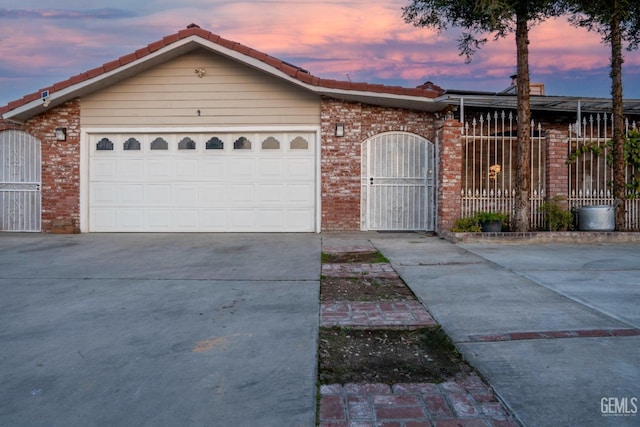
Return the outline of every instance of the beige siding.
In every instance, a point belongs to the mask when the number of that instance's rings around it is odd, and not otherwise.
[[[82,99],[81,104],[81,123],[83,127],[121,127],[180,126],[273,125],[320,125],[320,100],[318,96],[309,93],[291,84],[205,50],[198,50],[177,58]],[[199,78],[193,70],[203,68],[207,71],[203,78]]]

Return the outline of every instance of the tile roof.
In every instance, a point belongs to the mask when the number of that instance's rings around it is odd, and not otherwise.
[[[0,114],[4,114],[41,98],[41,92],[47,91],[51,94],[80,83],[86,82],[104,74],[146,57],[157,51],[189,37],[196,36],[254,59],[260,61],[305,84],[320,88],[347,91],[378,93],[382,94],[428,98],[433,99],[443,94],[443,89],[429,82],[415,88],[408,88],[397,86],[390,86],[360,82],[343,81],[321,78],[311,75],[308,71],[234,41],[226,39],[209,31],[204,30],[193,23],[186,28],[124,56],[35,92],[0,107]]]

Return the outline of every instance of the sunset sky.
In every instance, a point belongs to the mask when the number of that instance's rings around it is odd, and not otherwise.
[[[409,0],[260,0],[248,1],[226,0],[103,0],[0,0],[0,105],[110,61],[195,23],[205,29],[304,68],[319,77],[414,87],[429,80],[447,89],[501,91],[510,84],[509,76],[515,73],[515,43],[513,35],[498,41],[489,41],[468,65],[457,52],[458,31],[452,30],[440,34],[404,23],[401,10]],[[532,81],[545,83],[547,95],[610,97],[609,47],[602,44],[598,34],[570,26],[563,17],[532,28],[530,49],[530,62]],[[624,97],[640,99],[640,51],[625,52],[624,79]]]

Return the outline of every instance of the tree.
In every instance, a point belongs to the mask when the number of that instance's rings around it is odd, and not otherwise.
[[[466,56],[468,63],[472,56],[488,39],[477,37],[483,34],[494,34],[496,39],[515,33],[517,64],[517,101],[518,109],[516,159],[516,196],[514,225],[517,232],[529,230],[531,184],[530,180],[531,126],[529,56],[529,32],[530,26],[553,16],[558,16],[562,13],[564,4],[559,1],[548,0],[411,0],[411,4],[403,8],[403,16],[406,23],[412,23],[416,26],[434,28],[441,32],[450,26],[462,28],[470,32],[462,34],[459,46],[461,54]]]
[[[625,222],[627,190],[625,176],[626,166],[624,148],[624,114],[622,77],[623,53],[623,40],[629,42],[627,47],[629,51],[637,49],[640,43],[640,3],[636,0],[569,0],[569,6],[571,14],[570,20],[573,24],[584,27],[591,31],[598,31],[603,37],[603,41],[611,46],[611,64],[613,124],[613,191],[616,204],[615,224],[617,230],[624,230],[626,226]]]

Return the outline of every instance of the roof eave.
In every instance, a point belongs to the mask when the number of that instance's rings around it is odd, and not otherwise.
[[[369,91],[344,90],[319,87],[312,88],[317,94],[337,99],[387,107],[408,109],[429,112],[440,112],[448,107],[449,103],[436,100],[436,99],[420,96],[400,95]]]
[[[531,95],[531,106],[532,110],[557,112],[576,112],[580,103],[581,112],[590,113],[611,113],[612,101],[608,98],[597,98],[566,96],[541,96]],[[461,100],[463,100],[465,107],[496,108],[517,108],[517,95],[497,94],[463,93],[447,93],[435,99],[440,102],[444,102],[450,105],[459,105]],[[625,114],[640,114],[640,100],[632,99],[623,100]]]
[[[133,61],[119,66],[109,71],[99,73],[94,77],[87,79],[59,90],[49,90],[48,98],[39,98],[2,114],[2,118],[11,121],[23,122],[34,116],[45,112],[72,99],[85,96],[103,88],[107,87],[163,62],[197,48],[197,39],[190,37],[176,42]],[[90,74],[100,67],[82,74]]]

